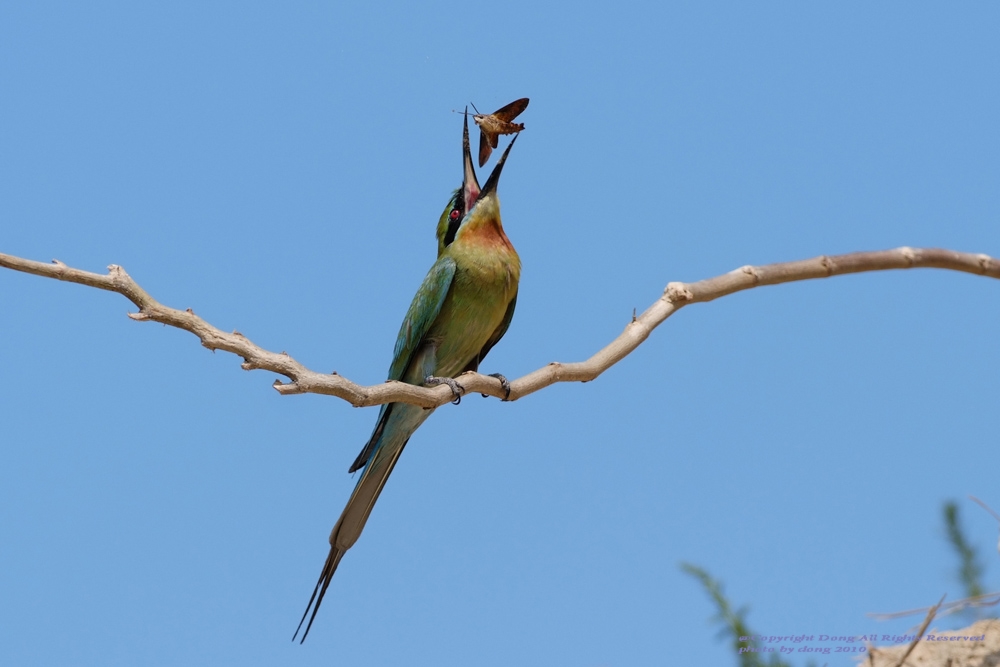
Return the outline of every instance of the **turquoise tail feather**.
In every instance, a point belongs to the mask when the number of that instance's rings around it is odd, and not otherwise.
[[[331,580],[344,554],[354,545],[361,533],[374,505],[406,444],[412,435],[434,410],[406,404],[388,404],[384,411],[385,419],[380,419],[372,438],[374,442],[370,457],[341,516],[331,532],[329,540],[331,548],[317,583],[293,639],[297,636],[308,616],[309,620],[305,627],[300,643],[305,641]]]

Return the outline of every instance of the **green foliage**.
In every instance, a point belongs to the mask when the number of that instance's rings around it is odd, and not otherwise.
[[[959,578],[965,589],[965,597],[973,597],[982,595],[984,591],[981,581],[983,568],[979,561],[977,551],[968,541],[960,522],[959,507],[955,501],[946,501],[943,506],[943,512],[948,540],[960,558]]]
[[[737,657],[739,667],[792,667],[775,653],[770,653],[766,662],[758,652],[740,652],[741,648],[758,647],[752,640],[740,641],[756,634],[748,625],[746,619],[748,607],[735,609],[725,595],[720,582],[716,580],[703,568],[687,563],[680,563],[681,569],[699,581],[717,609],[717,614],[711,619],[721,625],[720,636],[729,640]],[[959,578],[965,590],[965,597],[976,597],[985,594],[982,583],[983,569],[976,548],[971,545],[961,525],[958,505],[953,501],[946,501],[942,507],[948,540],[960,559]],[[980,615],[981,611],[971,606],[966,612]],[[816,665],[810,661],[810,666]]]
[[[718,611],[713,620],[722,623],[721,636],[731,638],[733,648],[738,660],[739,667],[792,667],[789,663],[784,662],[777,654],[772,653],[766,663],[758,653],[739,652],[741,648],[757,646],[753,641],[741,641],[740,637],[749,637],[755,634],[748,626],[745,619],[748,608],[744,607],[734,610],[722,590],[721,584],[712,578],[703,568],[687,563],[681,563],[681,569],[698,580],[714,603]]]

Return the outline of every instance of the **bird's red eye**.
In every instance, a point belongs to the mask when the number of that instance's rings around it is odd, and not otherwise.
[[[450,216],[449,216],[451,220],[456,220],[458,219],[460,214],[458,210],[456,209],[455,209],[451,211]]]

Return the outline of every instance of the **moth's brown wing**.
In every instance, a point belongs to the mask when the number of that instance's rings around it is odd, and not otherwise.
[[[504,123],[498,123],[497,130],[499,134],[513,134],[524,130],[524,125],[519,123],[502,122]],[[496,144],[494,144],[493,148],[496,148]]]
[[[512,120],[525,110],[529,102],[529,98],[521,98],[497,110],[492,115],[501,121],[508,122]]]
[[[479,166],[483,167],[490,156],[492,152],[492,148],[490,144],[490,141],[485,132],[481,128],[479,147]],[[495,134],[493,137],[494,148],[497,140]]]

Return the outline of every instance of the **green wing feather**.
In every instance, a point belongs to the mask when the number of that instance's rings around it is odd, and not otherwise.
[[[456,270],[456,263],[451,257],[442,257],[435,262],[417,292],[407,312],[398,335],[388,376],[388,380],[401,380],[405,373],[415,353],[438,316],[450,289]]]
[[[389,369],[388,380],[402,380],[416,352],[439,314],[451,287],[456,269],[456,262],[451,257],[442,257],[437,260],[428,273],[413,299],[402,324],[395,345],[393,359]],[[383,404],[376,425],[370,438],[349,469],[351,474],[366,465],[377,446],[392,410],[393,404]],[[512,313],[508,312],[507,322]]]

